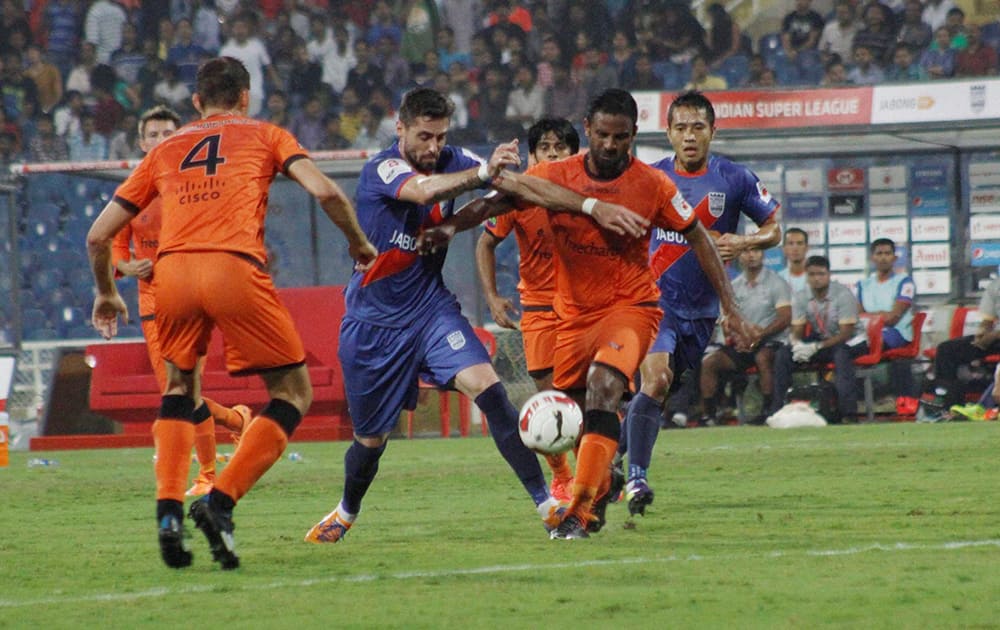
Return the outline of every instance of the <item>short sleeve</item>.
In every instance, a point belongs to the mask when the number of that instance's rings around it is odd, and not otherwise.
[[[484,224],[485,231],[501,241],[513,231],[515,223],[513,211],[501,215],[489,218]]]
[[[773,287],[772,291],[775,307],[778,307],[790,305],[792,298],[790,285],[786,281],[776,274],[773,274]]]
[[[740,178],[743,191],[741,211],[746,215],[758,226],[763,225],[776,212],[780,205],[778,201],[773,197],[755,174],[745,167],[740,166]]]
[[[856,299],[847,287],[843,287],[844,290],[840,292],[838,300],[838,324],[844,324],[855,323],[858,319],[858,304]]]
[[[912,303],[916,296],[916,291],[915,284],[911,278],[907,276],[900,282],[896,297],[896,301],[903,301],[908,303]]]
[[[678,232],[684,232],[697,220],[692,207],[685,199],[674,183],[663,172],[656,170],[655,175],[658,182],[658,219],[655,223],[659,226]]]
[[[155,187],[152,165],[156,154],[154,149],[136,168],[116,190],[113,199],[131,213],[137,214],[151,202],[158,193]]]
[[[807,319],[806,314],[807,300],[805,297],[805,292],[799,291],[794,294],[792,298],[792,324],[804,324]]]
[[[400,157],[385,157],[377,162],[370,164],[368,168],[370,169],[369,176],[365,183],[369,190],[378,195],[398,199],[399,192],[407,180],[416,175],[416,173],[407,161]]]
[[[290,165],[299,159],[308,158],[308,153],[291,133],[284,129],[276,126],[271,126],[272,138],[271,142],[273,154],[275,161],[280,167],[281,171],[286,174]]]

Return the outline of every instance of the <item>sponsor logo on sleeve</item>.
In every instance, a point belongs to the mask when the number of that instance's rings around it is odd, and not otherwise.
[[[398,177],[403,174],[412,172],[410,165],[404,160],[396,158],[391,158],[385,160],[378,165],[377,172],[379,176],[386,185]]]
[[[676,211],[682,219],[686,220],[692,216],[693,212],[692,208],[683,197],[680,192],[676,192],[671,202]]]
[[[765,203],[770,203],[772,198],[770,194],[767,189],[762,182],[758,181],[756,185],[757,190],[760,197]]]
[[[910,282],[905,282],[901,288],[900,295],[907,298],[913,299],[915,296],[915,285]]]

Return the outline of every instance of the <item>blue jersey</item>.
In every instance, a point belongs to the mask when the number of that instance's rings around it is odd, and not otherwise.
[[[705,171],[691,175],[676,172],[672,156],[652,165],[670,177],[706,229],[724,233],[736,233],[741,211],[760,226],[777,211],[779,204],[767,191],[752,171],[723,157],[710,155]],[[655,227],[650,242],[650,261],[661,292],[660,307],[683,319],[716,318],[719,312],[718,296],[700,265],[695,254],[681,233]]]
[[[401,155],[397,142],[366,163],[360,175],[355,200],[359,222],[368,239],[380,251],[377,260],[367,272],[354,272],[346,292],[347,316],[385,327],[405,327],[418,320],[444,301],[454,301],[454,297],[445,286],[441,273],[446,252],[442,250],[433,255],[421,256],[416,252],[416,238],[423,229],[438,224],[454,212],[454,200],[425,205],[400,200],[397,195],[407,180],[420,174]],[[444,146],[434,173],[451,173],[478,167],[483,161],[472,153],[452,146]]]
[[[869,277],[857,283],[857,299],[866,312],[892,311],[896,302],[901,301],[912,304],[915,298],[915,284],[909,276],[904,274],[892,273],[886,281],[880,281],[877,273],[872,273]],[[906,341],[911,341],[913,337],[912,323],[913,317],[913,307],[906,310],[894,327]]]

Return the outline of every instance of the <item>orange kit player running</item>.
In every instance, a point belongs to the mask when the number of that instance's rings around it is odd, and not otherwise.
[[[291,134],[271,124],[248,118],[250,79],[245,67],[237,59],[222,57],[205,62],[198,71],[193,102],[202,119],[184,127],[152,150],[119,188],[89,231],[86,243],[97,290],[93,311],[94,326],[108,339],[117,332],[118,315],[127,316],[127,309],[113,281],[111,244],[114,237],[158,195],[163,199],[162,225],[153,285],[160,341],[168,378],[158,419],[153,428],[156,443],[157,519],[161,557],[170,568],[188,567],[193,557],[187,548],[182,524],[184,493],[195,432],[194,422],[195,402],[200,396],[199,359],[205,355],[213,328],[217,326],[223,335],[227,368],[231,374],[260,373],[272,399],[248,427],[230,464],[219,474],[211,494],[193,503],[189,514],[207,538],[215,561],[226,570],[240,565],[234,548],[232,509],[279,457],[312,401],[312,394],[303,345],[266,269],[263,236],[269,186],[277,173],[282,171],[317,199],[324,212],[346,235],[350,254],[364,270],[378,254],[360,228],[354,209],[342,190],[319,170]]]
[[[555,246],[556,297],[554,304],[559,321],[554,356],[554,387],[583,398],[584,425],[578,453],[573,499],[560,525],[550,534],[553,539],[582,539],[603,526],[610,482],[610,465],[620,437],[619,402],[654,339],[662,313],[658,306],[659,292],[648,263],[649,232],[638,238],[623,238],[604,230],[589,217],[556,212],[549,213]],[[537,176],[589,197],[581,208],[594,216],[599,201],[618,203],[646,218],[651,224],[684,233],[720,296],[726,330],[743,340],[750,328],[738,311],[731,287],[714,241],[667,176],[631,156],[638,112],[634,99],[625,90],[611,89],[600,94],[591,102],[584,124],[590,147],[588,154],[536,165],[524,175],[506,172],[492,183],[498,191],[544,206],[544,199],[532,196]]]
[[[113,251],[112,263],[117,277],[128,276],[137,277],[139,293],[139,316],[149,356],[160,390],[164,392],[167,380],[166,368],[163,362],[155,320],[155,301],[152,288],[153,266],[157,251],[161,221],[162,202],[158,196],[138,216],[116,235],[112,245]],[[215,426],[216,422],[230,430],[233,440],[237,444],[245,425],[251,418],[251,410],[243,405],[227,408],[207,398],[202,398],[203,402],[196,410],[195,449],[199,466],[199,473],[192,487],[186,492],[186,496],[199,496],[209,493],[214,482],[216,471],[216,445]],[[145,154],[175,132],[180,125],[180,115],[165,106],[157,106],[141,114],[138,126],[140,148]]]
[[[556,316],[552,305],[555,291],[555,278],[553,268],[553,245],[547,210],[537,207],[521,211],[506,213],[488,220],[476,246],[477,267],[487,302],[496,325],[515,330],[517,325],[508,314],[517,314],[511,299],[497,294],[495,249],[512,231],[515,235],[520,253],[519,269],[520,279],[518,286],[522,310],[520,325],[528,373],[534,379],[537,391],[552,390],[553,352],[556,334]],[[580,137],[568,120],[547,118],[540,120],[528,129],[529,160],[531,164],[562,159],[578,153]],[[544,455],[553,473],[551,495],[561,502],[570,502],[573,474],[566,455]]]

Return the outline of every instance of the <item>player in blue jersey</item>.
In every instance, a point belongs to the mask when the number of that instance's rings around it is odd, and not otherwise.
[[[913,338],[913,305],[916,295],[915,283],[908,274],[894,272],[894,266],[897,260],[894,240],[879,237],[870,244],[871,261],[875,269],[871,275],[857,283],[856,294],[862,312],[872,313],[883,316],[883,348],[890,349],[906,346]],[[915,415],[919,402],[910,361],[901,359],[890,362],[890,373],[891,385],[896,398],[897,414],[902,415]]]
[[[644,514],[646,506],[652,503],[654,494],[647,481],[647,471],[661,424],[663,406],[669,391],[677,387],[684,372],[697,366],[710,339],[720,313],[718,296],[703,269],[703,264],[682,234],[657,227],[650,242],[650,262],[661,292],[660,307],[664,312],[656,340],[640,367],[641,389],[630,403],[626,419],[626,437],[618,453],[630,452],[626,491],[630,514]],[[780,230],[776,220],[778,204],[750,170],[723,157],[709,154],[710,145],[715,133],[715,113],[711,102],[698,91],[689,91],[675,98],[668,110],[668,138],[676,154],[653,165],[672,179],[701,222],[715,237],[720,255],[728,262],[746,249],[765,249],[780,242]],[[759,226],[757,233],[736,235],[741,212]],[[759,343],[761,330],[757,326],[750,341],[752,350]],[[620,456],[615,463],[616,480],[622,477]]]
[[[395,427],[402,409],[415,407],[418,378],[439,387],[454,387],[473,400],[486,416],[497,447],[531,496],[547,528],[559,525],[562,507],[551,497],[536,455],[522,444],[517,429],[518,416],[493,368],[488,354],[462,313],[457,299],[446,287],[441,273],[446,253],[444,247],[422,256],[416,249],[421,232],[439,224],[454,214],[454,198],[476,188],[483,188],[506,167],[520,165],[516,141],[498,146],[487,163],[468,151],[445,144],[453,106],[446,97],[431,89],[417,88],[404,95],[397,124],[398,141],[368,162],[362,171],[355,196],[360,225],[381,254],[371,268],[353,275],[346,292],[347,311],[341,326],[339,353],[355,438],[345,456],[344,494],[338,506],[307,533],[307,542],[338,542],[352,525],[360,509],[363,496],[374,479],[390,431]],[[583,196],[567,191],[570,210],[595,212],[607,204],[590,207]]]

